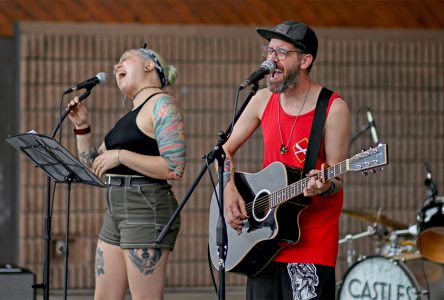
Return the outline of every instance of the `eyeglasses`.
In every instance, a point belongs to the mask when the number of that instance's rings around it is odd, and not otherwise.
[[[275,49],[272,48],[266,45],[263,45],[261,48],[263,57],[268,58],[274,54],[275,54],[278,61],[282,61],[285,60],[290,52],[304,53],[306,53],[300,50],[289,50],[281,48]]]

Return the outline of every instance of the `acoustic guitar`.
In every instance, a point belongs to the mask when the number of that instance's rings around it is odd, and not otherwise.
[[[224,221],[227,229],[228,245],[226,251],[225,270],[242,274],[253,277],[260,273],[282,248],[283,241],[287,245],[295,245],[300,239],[299,217],[301,213],[310,203],[310,198],[303,197],[303,191],[311,178],[301,176],[301,170],[289,167],[279,162],[274,162],[259,172],[254,174],[250,173],[236,172],[234,176],[235,184],[240,194],[245,201],[249,219],[245,220],[242,230],[238,232]],[[339,175],[351,171],[374,172],[376,168],[387,164],[387,145],[381,144],[376,147],[362,152],[333,166],[326,168],[316,175],[317,179],[328,181]],[[216,241],[217,233],[217,225],[220,211],[217,194],[213,193],[210,206],[209,227],[209,249],[211,261],[215,268],[219,269],[220,260]]]

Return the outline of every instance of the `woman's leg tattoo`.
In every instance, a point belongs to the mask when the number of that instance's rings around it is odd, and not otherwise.
[[[146,248],[142,249],[129,249],[129,257],[133,265],[138,268],[140,272],[146,275],[153,273],[162,255],[162,249],[155,248],[149,249]]]

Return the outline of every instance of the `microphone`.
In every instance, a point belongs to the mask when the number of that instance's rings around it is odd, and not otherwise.
[[[254,72],[240,85],[240,89],[242,89],[248,86],[253,83],[255,83],[260,80],[264,78],[267,75],[275,71],[276,67],[276,65],[273,61],[267,60],[262,63],[260,68]]]
[[[366,113],[367,115],[368,125],[370,129],[371,133],[372,140],[374,144],[377,144],[379,141],[377,133],[376,127],[371,110],[369,109],[368,108]]]
[[[425,165],[426,173],[426,179],[428,180],[432,180],[432,173],[429,165],[426,161],[424,164]]]
[[[66,89],[63,94],[67,94],[80,89],[92,89],[95,85],[100,84],[106,82],[107,74],[103,72],[99,72],[96,76],[80,83],[76,84],[76,85]]]
[[[434,197],[436,196],[438,192],[437,189],[436,184],[433,178],[431,169],[428,163],[426,162],[425,161],[426,176],[426,180],[425,178],[424,185],[426,185],[428,188],[428,194],[430,197]]]

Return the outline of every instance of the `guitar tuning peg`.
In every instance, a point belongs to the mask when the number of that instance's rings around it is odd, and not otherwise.
[[[376,170],[375,169],[371,169],[370,172],[371,174],[375,174],[376,172]]]
[[[380,170],[380,172],[383,172],[384,171],[384,167],[381,167]]]
[[[366,176],[369,174],[367,173],[369,172],[365,171],[360,172],[362,173],[362,175]]]

